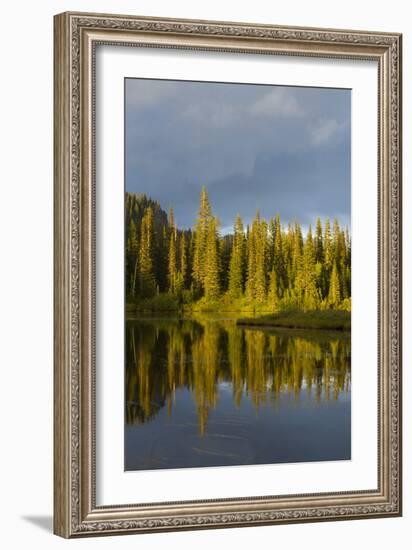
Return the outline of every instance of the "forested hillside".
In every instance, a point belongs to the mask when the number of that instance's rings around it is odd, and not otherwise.
[[[125,203],[126,242],[125,259],[126,296],[128,304],[154,309],[173,309],[178,307],[229,310],[251,310],[275,312],[287,309],[313,310],[318,309],[342,309],[350,311],[351,281],[351,242],[348,228],[341,227],[336,219],[331,223],[327,218],[323,223],[317,219],[313,230],[310,226],[305,237],[298,221],[283,226],[278,214],[266,221],[257,212],[253,222],[245,227],[241,217],[237,215],[231,235],[220,235],[220,222],[213,213],[206,189],[202,188],[199,209],[192,230],[180,230],[171,208],[168,216],[158,203],[143,195],[127,193]]]

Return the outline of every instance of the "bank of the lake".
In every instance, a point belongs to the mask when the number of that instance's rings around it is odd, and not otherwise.
[[[242,326],[277,327],[290,328],[326,330],[346,331],[350,331],[351,327],[351,313],[347,311],[335,310],[315,310],[311,311],[285,311],[274,314],[260,315],[256,317],[245,317],[237,319],[237,325]]]
[[[195,302],[183,303],[174,296],[167,294],[160,294],[150,299],[142,299],[126,303],[126,317],[131,318],[144,314],[168,313],[182,317],[194,314],[218,314],[230,313],[237,318],[237,325],[243,326],[280,327],[289,328],[350,331],[351,327],[351,315],[350,311],[331,309],[305,311],[301,310],[287,310],[270,314],[264,304],[252,304],[243,299],[233,300],[207,301],[203,298]]]
[[[343,309],[320,309],[307,311],[298,309],[286,309],[274,313],[269,303],[252,301],[243,296],[235,298],[226,293],[218,299],[212,300],[203,297],[197,300],[184,299],[176,294],[166,293],[160,293],[150,298],[138,298],[126,301],[126,314],[135,315],[153,313],[172,313],[179,316],[184,316],[195,313],[204,314],[215,313],[217,314],[232,312],[237,317],[243,316],[249,325],[249,318],[253,318],[256,325],[282,326],[294,328],[312,328],[346,330],[350,330],[350,300]],[[291,321],[292,325],[284,324]]]
[[[196,300],[186,299],[171,293],[160,293],[150,298],[137,298],[126,303],[126,312],[130,313],[154,313],[163,312],[174,313],[180,315],[185,315],[195,313],[220,313],[228,312],[245,315],[262,315],[270,312],[272,307],[267,303],[262,303],[248,300],[245,296],[234,298],[227,294],[225,294],[214,300],[208,299],[204,297]]]

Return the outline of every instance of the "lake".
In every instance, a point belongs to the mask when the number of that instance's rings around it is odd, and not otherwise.
[[[350,333],[337,332],[238,327],[234,318],[204,316],[184,319],[157,316],[126,320],[125,415],[125,470],[137,470],[343,460],[351,459],[351,346]]]

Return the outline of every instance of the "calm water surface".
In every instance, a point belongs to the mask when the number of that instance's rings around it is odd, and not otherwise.
[[[351,459],[351,410],[350,335],[326,331],[299,331],[237,327],[235,319],[201,317],[193,319],[145,318],[126,321],[125,453],[125,470],[221,466]]]

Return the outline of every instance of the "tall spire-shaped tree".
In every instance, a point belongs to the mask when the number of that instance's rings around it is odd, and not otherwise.
[[[153,212],[152,207],[148,207],[143,216],[141,226],[141,237],[139,255],[139,265],[140,269],[139,276],[139,285],[140,295],[143,297],[152,297],[155,291],[155,282],[153,272],[153,264],[152,260],[153,256]]]
[[[184,287],[187,285],[188,263],[187,256],[187,249],[185,233],[183,232],[180,239],[180,272],[181,274]]]
[[[229,293],[234,298],[240,297],[243,293],[244,275],[245,251],[245,239],[244,235],[243,224],[239,214],[238,214],[236,218],[234,229],[234,234],[230,264],[229,269]]]
[[[206,300],[214,300],[220,295],[219,274],[218,240],[217,222],[215,218],[211,218],[207,233],[206,247],[205,262],[204,287]]]
[[[316,223],[316,229],[314,239],[314,251],[315,259],[316,279],[316,283],[319,290],[320,299],[326,296],[327,289],[326,286],[326,275],[324,263],[324,248],[323,233],[322,222],[318,216]]]
[[[271,270],[274,264],[275,248],[276,230],[275,221],[273,217],[269,219],[268,228],[268,240],[267,238],[268,246],[268,259],[267,257],[268,265],[268,269]]]
[[[267,224],[265,220],[260,219],[260,214],[256,227],[257,230],[256,235],[256,271],[255,292],[257,301],[261,303],[265,302],[267,290],[267,273],[266,269],[268,248],[267,245]]]
[[[265,221],[261,220],[260,213],[258,210],[257,212],[250,231],[248,241],[248,263],[246,289],[248,298],[253,301],[255,300],[262,303],[266,300],[266,288],[267,284],[266,279],[267,241],[267,225]]]
[[[334,307],[338,307],[341,300],[341,294],[340,287],[339,276],[336,264],[336,262],[334,261],[331,275],[329,288],[328,299],[328,305]]]
[[[200,199],[200,204],[197,221],[195,229],[195,236],[193,258],[193,280],[198,290],[204,289],[205,267],[205,260],[208,232],[208,231],[212,218],[212,214],[207,192],[205,187],[202,187]]]
[[[255,297],[255,289],[256,267],[256,255],[255,222],[253,222],[251,229],[248,225],[247,238],[247,271],[246,290],[246,294],[249,301],[254,301]]]
[[[324,261],[326,270],[331,270],[333,263],[333,250],[331,233],[330,222],[328,217],[325,222],[324,239]]]
[[[168,223],[169,221],[169,226],[170,230],[173,230],[175,227],[174,214],[173,209],[174,208],[170,207],[169,212],[169,218]]]
[[[278,287],[278,293],[282,294],[285,286],[286,272],[284,254],[284,250],[282,230],[279,214],[277,212],[275,220],[275,229],[274,248],[273,267],[276,273],[276,279]]]
[[[303,269],[301,276],[303,280],[303,305],[305,309],[315,309],[318,307],[320,296],[316,284],[317,276],[316,278],[315,256],[315,252],[311,227],[310,225],[304,246],[302,261],[301,265]]]
[[[346,224],[345,235],[345,241],[347,254],[346,255],[346,262],[349,267],[350,267],[351,263],[351,240],[349,234],[349,229],[347,225]]]
[[[126,247],[126,260],[128,269],[130,273],[130,292],[132,296],[135,296],[136,290],[136,286],[138,267],[138,262],[139,254],[138,245],[137,230],[136,225],[132,217],[130,217],[129,227],[128,234],[128,239]]]
[[[284,263],[284,283],[285,289],[291,289],[293,285],[293,276],[294,278],[292,263],[293,252],[294,232],[293,226],[289,222],[287,231],[282,238],[283,253]]]
[[[268,297],[268,301],[269,307],[272,312],[276,312],[278,309],[279,303],[278,286],[276,270],[272,269],[270,273],[269,280]]]
[[[299,223],[295,220],[293,231],[293,240],[292,257],[291,261],[292,265],[292,279],[291,281],[294,285],[294,280],[298,275],[303,249],[303,238],[301,228]]]
[[[340,279],[341,296],[343,300],[349,296],[348,291],[346,275],[347,255],[347,251],[345,238],[345,234],[344,229],[340,230],[337,238],[338,240],[338,245],[339,255],[337,263]]]
[[[177,230],[175,225],[174,218],[173,210],[174,209],[170,208],[169,215],[169,239],[168,262],[168,277],[169,291],[173,294],[176,290],[177,266]]]
[[[176,234],[173,229],[170,233],[169,245],[168,262],[168,272],[169,292],[174,293],[176,289],[176,277],[177,273],[176,256]]]
[[[314,241],[315,262],[318,263],[322,264],[323,262],[323,237],[322,224],[320,219],[318,216],[316,223],[316,231]]]

